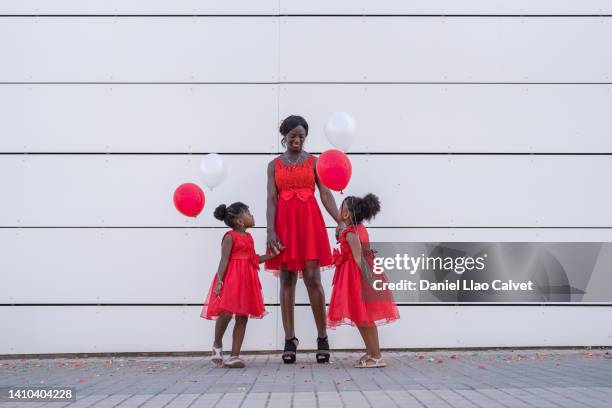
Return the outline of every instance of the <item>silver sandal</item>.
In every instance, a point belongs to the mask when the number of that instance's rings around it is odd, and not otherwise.
[[[224,367],[231,368],[242,368],[246,367],[244,362],[240,357],[236,356],[229,356],[231,357],[224,362]]]
[[[216,367],[222,367],[224,363],[222,355],[222,348],[217,348],[213,346],[212,351],[211,359],[210,360],[212,364]]]
[[[367,356],[365,359],[361,360],[356,364],[353,366],[356,368],[375,368],[384,367],[386,366],[386,362],[384,360],[382,356],[381,357],[377,359],[370,356]]]

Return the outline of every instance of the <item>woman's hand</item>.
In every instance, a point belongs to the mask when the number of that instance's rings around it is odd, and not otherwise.
[[[270,251],[270,252],[278,254],[285,247],[283,247],[281,242],[280,242],[276,233],[273,229],[268,229],[267,234],[267,247]]]
[[[217,280],[216,284],[213,291],[216,296],[219,296],[220,293],[223,285],[223,281],[221,280]]]

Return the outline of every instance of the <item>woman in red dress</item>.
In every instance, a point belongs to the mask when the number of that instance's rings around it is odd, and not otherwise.
[[[318,332],[316,362],[328,362],[330,354],[326,330],[325,297],[320,277],[320,268],[333,268],[333,263],[330,244],[323,217],[314,195],[315,183],[318,187],[322,204],[338,225],[336,234],[344,225],[340,219],[338,209],[331,191],[318,180],[315,170],[317,158],[303,150],[304,142],[308,132],[308,123],[300,116],[291,115],[282,122],[279,130],[283,137],[281,143],[287,150],[269,163],[267,171],[268,180],[267,219],[267,245],[269,251],[278,250],[281,254],[265,262],[265,269],[280,276],[280,301],[285,339],[285,344],[282,358],[285,363],[294,363],[299,340],[295,337],[294,322],[295,290],[298,277],[304,278]]]

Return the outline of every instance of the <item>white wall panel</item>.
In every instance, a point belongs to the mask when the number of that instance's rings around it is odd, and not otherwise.
[[[3,62],[0,66],[0,82],[269,82],[277,80],[278,62],[278,19],[221,17],[175,18],[152,17],[140,18],[55,17],[51,18],[3,18],[0,27],[0,52],[3,56]]]
[[[201,229],[158,229],[52,228],[0,229],[0,248],[4,249],[0,262],[3,279],[0,289],[0,303],[199,303],[203,301],[218,265],[223,228]],[[612,242],[612,229],[606,229],[403,229],[369,228],[371,241],[426,242],[480,241],[489,242]],[[260,277],[266,303],[278,303],[278,279],[260,265]],[[263,253],[265,249],[265,232],[262,227],[250,230],[255,240],[256,251]],[[331,282],[334,270],[326,270],[321,273],[328,302],[331,295]],[[303,284],[300,280],[297,285],[296,303],[308,303],[308,296]],[[328,231],[331,245],[336,244],[331,227]]]
[[[75,84],[0,84],[0,111],[4,112],[0,127],[0,150],[8,152],[245,152],[273,152],[277,150],[280,138],[277,119],[278,89],[273,85],[197,84],[115,84],[111,85]]]
[[[612,323],[609,317],[610,307],[567,306],[559,307],[514,306],[399,306],[400,320],[388,325],[380,326],[379,331],[381,348],[440,348],[463,347],[512,347],[612,345]],[[296,307],[296,335],[300,340],[301,349],[312,349],[316,347],[316,330],[313,317],[309,306]],[[356,328],[348,326],[342,326],[334,330],[328,330],[329,340],[331,349],[337,348],[364,349],[363,343]],[[277,331],[280,337],[283,333],[282,320],[279,319]],[[558,322],[571,322],[573,330],[568,330],[566,325]]]
[[[226,228],[201,229],[58,229],[0,229],[0,243],[3,255],[0,259],[0,270],[3,276],[3,283],[0,287],[0,303],[203,303],[217,269],[221,252],[221,240]],[[263,288],[265,303],[278,303],[278,279],[268,272],[264,272],[261,264],[260,280]],[[265,253],[265,229],[252,229],[257,253]]]
[[[369,1],[365,0],[337,0],[332,2],[320,0],[305,2],[298,0],[265,1],[239,0],[212,1],[180,0],[171,2],[159,0],[92,0],[88,1],[68,0],[55,0],[51,2],[43,0],[4,0],[0,8],[0,14],[186,14],[264,14],[277,13],[279,2],[281,14],[460,14],[609,14],[612,10],[609,2],[604,0],[540,0],[536,1],[522,0],[518,1],[500,0],[418,0],[414,1],[390,0]]]
[[[603,187],[612,169],[612,159],[608,156],[512,156],[470,155],[460,156],[438,155],[351,155],[353,166],[353,180],[343,195],[336,194],[337,204],[346,195],[373,192],[379,195],[383,208],[372,225],[394,227],[507,227],[544,226],[567,227],[612,227],[612,193]],[[200,155],[118,155],[50,155],[5,155],[0,158],[0,183],[3,187],[4,199],[0,201],[0,226],[212,226],[223,226],[211,216],[217,204],[243,201],[250,206],[258,226],[265,226],[266,165],[273,155],[225,155],[229,173],[224,183],[211,192],[207,190],[207,202],[204,212],[196,219],[181,216],[174,208],[171,197],[178,184],[189,181],[198,182]],[[332,225],[331,218],[326,214],[328,225]]]
[[[281,19],[280,54],[281,81],[296,82],[609,82],[612,70],[612,49],[606,40],[612,36],[612,20],[607,18],[482,18],[475,17],[449,18],[374,17],[360,18],[329,18],[287,17]]]
[[[493,14],[590,14],[604,14],[612,12],[612,6],[609,1],[601,0],[501,0],[413,0],[409,1],[401,0],[337,0],[333,1],[319,0],[308,1],[294,0],[280,0],[281,14],[353,14],[357,15],[368,14]]]
[[[63,226],[205,226],[224,227],[223,223],[213,217],[214,208],[221,203],[228,204],[235,201],[242,201],[250,206],[258,226],[266,226],[265,213],[266,164],[272,156],[224,155],[228,170],[226,181],[212,191],[205,189],[206,201],[204,210],[198,218],[184,217],[173,207],[173,192],[183,182],[193,182],[201,185],[200,172],[201,155],[7,155],[0,157],[0,183],[13,197],[2,208],[10,209],[10,213],[0,225]],[[17,171],[12,176],[5,171]]]
[[[0,84],[0,110],[6,114],[0,124],[0,134],[9,136],[0,139],[0,150],[10,152],[256,152],[267,153],[277,151],[279,144],[278,122],[290,114],[299,113],[309,121],[310,130],[307,147],[315,151],[323,151],[331,147],[322,130],[329,114],[336,110],[345,110],[355,116],[358,134],[352,152],[612,152],[612,139],[607,136],[612,130],[612,119],[606,108],[612,104],[612,87],[605,85],[423,85],[284,84],[280,93],[280,119],[277,115],[277,85],[196,84],[186,85],[115,84],[109,85],[75,84]]]
[[[280,119],[297,112],[306,118],[311,126],[306,146],[314,151],[322,151],[331,147],[322,130],[330,114],[338,110],[349,112],[357,123],[357,134],[350,152],[563,152],[568,153],[591,152],[612,152],[612,117],[609,113],[612,102],[612,87],[608,85],[547,85],[489,84],[485,85],[463,84],[282,84],[280,95]]]
[[[14,307],[0,307],[0,319],[3,323],[3,335],[0,340],[0,354],[41,353],[81,353],[104,352],[211,351],[215,322],[200,318],[200,307],[196,306],[62,306],[46,307],[30,306]],[[269,314],[261,319],[250,319],[248,324],[243,346],[243,351],[256,350],[276,350],[276,323],[278,312],[276,308],[268,308]],[[226,350],[231,343],[233,321],[228,328],[224,340]]]
[[[34,14],[38,15],[51,14],[69,15],[74,14],[161,14],[268,14],[278,12],[278,0],[225,0],[221,1],[207,0],[175,0],[171,1],[159,0],[55,0],[51,1],[45,0],[3,0],[0,6],[0,14]]]
[[[0,307],[0,318],[6,329],[0,339],[0,354],[42,353],[143,352],[178,351],[209,351],[213,340],[214,322],[199,318],[200,306],[101,306],[77,307],[71,306],[37,307]],[[395,323],[380,328],[381,345],[386,348],[500,347],[543,346],[612,346],[612,329],[608,307],[570,306],[556,307],[504,306],[442,306],[420,307],[402,306],[400,310],[401,319]],[[270,314],[259,320],[251,319],[248,323],[243,351],[282,349],[283,334],[279,307],[269,307]],[[297,306],[296,311],[296,336],[300,338],[300,350],[314,349],[316,330],[309,306]],[[343,327],[329,331],[331,349],[355,348],[363,349],[356,328]],[[231,325],[224,338],[227,345],[231,340]],[[567,326],[558,323],[572,321],[573,329],[568,331]],[[308,357],[300,356],[301,361]],[[160,336],[161,327],[164,335]]]

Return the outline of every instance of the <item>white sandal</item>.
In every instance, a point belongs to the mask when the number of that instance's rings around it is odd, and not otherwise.
[[[381,357],[377,359],[370,356],[367,356],[365,359],[361,360],[356,364],[353,366],[356,368],[375,368],[384,367],[386,366],[386,362],[384,360],[382,356]],[[368,363],[371,362],[373,363]]]
[[[245,364],[243,360],[237,356],[230,356],[230,358],[224,362],[224,367],[233,368],[244,368]]]
[[[222,367],[224,363],[222,355],[222,348],[217,348],[213,346],[212,351],[211,359],[210,360],[213,365],[217,367]]]

